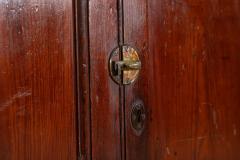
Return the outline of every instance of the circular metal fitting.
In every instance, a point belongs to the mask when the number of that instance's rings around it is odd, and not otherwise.
[[[139,56],[137,51],[133,47],[126,45],[124,45],[120,47],[114,49],[111,54],[109,60],[109,67],[110,75],[115,82],[119,84],[127,85],[132,83],[136,80],[139,75],[140,70],[141,68],[141,64]]]

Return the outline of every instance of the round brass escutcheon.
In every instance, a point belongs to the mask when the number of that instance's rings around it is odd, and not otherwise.
[[[123,46],[117,48],[113,50],[110,56],[109,63],[109,65],[110,75],[115,82],[119,84],[127,85],[132,83],[136,80],[139,75],[139,73],[141,68],[141,64],[140,59],[138,55],[138,52],[132,47],[127,45],[123,45]]]

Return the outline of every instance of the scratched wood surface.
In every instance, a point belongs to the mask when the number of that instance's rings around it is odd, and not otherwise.
[[[139,49],[143,67],[138,81],[134,84],[126,87],[126,156],[127,160],[161,160],[239,160],[240,156],[239,152],[240,144],[240,71],[239,67],[240,65],[240,3],[236,0],[223,0],[219,1],[211,0],[129,0],[124,0],[124,43],[132,45]],[[144,132],[138,137],[132,129],[129,120],[132,102],[140,99],[144,102],[147,112],[147,117]]]
[[[76,159],[76,116],[74,98],[73,53],[73,27],[72,2],[68,0],[53,0],[49,1],[43,0],[1,0],[0,3],[0,160],[57,160]]]
[[[92,149],[92,160],[121,160],[120,129],[120,122],[119,115],[120,111],[119,104],[119,87],[111,79],[109,75],[108,68],[108,62],[109,56],[112,50],[118,45],[118,41],[117,2],[116,0],[90,0],[89,3],[89,45],[90,51],[90,82],[91,114],[91,137],[92,141],[91,145]]]

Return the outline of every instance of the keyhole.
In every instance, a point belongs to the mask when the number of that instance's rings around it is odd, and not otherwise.
[[[142,133],[140,132],[142,132],[144,128],[145,118],[145,111],[143,103],[140,101],[139,101],[134,104],[133,105],[131,115],[131,123],[134,130],[138,135]]]
[[[137,122],[140,123],[141,121],[141,113],[142,115],[141,110],[137,110]]]

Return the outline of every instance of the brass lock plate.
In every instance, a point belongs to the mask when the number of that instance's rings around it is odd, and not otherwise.
[[[110,55],[109,64],[110,75],[115,82],[119,84],[122,84],[127,85],[132,83],[136,80],[139,75],[139,74],[141,67],[141,63],[139,58],[138,53],[133,47],[126,45],[124,45],[119,48],[114,49]]]

